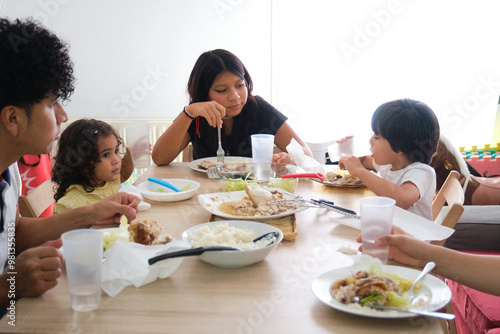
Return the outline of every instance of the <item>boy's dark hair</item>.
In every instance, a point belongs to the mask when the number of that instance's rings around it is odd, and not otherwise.
[[[116,137],[120,147],[123,142],[122,138],[118,135],[112,126],[105,122],[93,119],[80,119],[69,125],[62,133],[58,144],[58,148],[52,172],[52,181],[57,185],[54,197],[56,201],[63,197],[67,189],[74,184],[79,184],[88,192],[92,192],[94,189],[93,183],[95,164],[101,161],[98,149],[98,140],[107,136],[112,135]]]
[[[440,128],[437,118],[431,108],[422,102],[405,98],[388,102],[383,104],[377,108],[373,115],[371,125],[374,133],[381,136],[387,140],[394,152],[401,152],[408,158],[411,163],[418,162],[429,164],[432,157],[436,152],[440,134]]]
[[[0,18],[0,110],[9,104],[25,109],[30,118],[31,107],[45,98],[51,93],[62,100],[68,100],[74,90],[73,66],[68,53],[68,46],[61,41],[58,37],[30,19],[10,21],[4,18]]]

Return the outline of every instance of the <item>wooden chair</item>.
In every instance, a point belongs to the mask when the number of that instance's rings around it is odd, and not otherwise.
[[[193,161],[193,147],[191,143],[190,142],[182,152],[182,162],[189,162]]]
[[[461,176],[457,171],[452,170],[447,177],[438,193],[435,197],[432,205],[433,219],[435,222],[438,215],[446,203],[450,208],[440,224],[454,229],[457,222],[461,216],[464,210],[463,204],[465,199],[465,195],[462,186],[459,181]],[[439,321],[444,333],[449,334],[456,334],[457,332],[454,320],[448,321],[441,319]],[[448,313],[453,314],[453,308],[450,300],[446,307],[446,312]],[[443,246],[446,240],[441,240],[437,241],[432,241],[431,243],[439,246]]]
[[[461,175],[456,171],[452,170],[449,174],[440,190],[434,199],[432,206],[433,219],[435,222],[439,213],[446,203],[450,208],[447,214],[442,220],[441,225],[452,228],[454,228],[457,222],[461,216],[464,210],[463,204],[465,197],[463,189],[459,181]],[[440,241],[433,241],[432,244],[444,245],[445,240]]]
[[[41,184],[27,195],[26,196],[22,195],[19,198],[19,212],[22,217],[39,217],[51,204],[55,202],[54,197],[54,185],[50,179],[48,179]]]

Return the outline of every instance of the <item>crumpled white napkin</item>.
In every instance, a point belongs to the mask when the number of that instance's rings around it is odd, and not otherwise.
[[[102,288],[109,296],[114,297],[126,287],[132,285],[139,287],[154,281],[158,278],[165,278],[174,273],[183,261],[183,257],[169,259],[157,262],[153,265],[149,265],[148,259],[161,254],[191,248],[190,244],[181,240],[176,240],[164,245],[147,246],[127,241],[117,240],[111,248],[104,253],[105,260],[102,265]]]
[[[353,262],[352,266],[365,265],[370,265],[374,264],[379,265],[383,265],[382,261],[379,259],[363,253],[359,253],[359,254],[352,256]]]
[[[131,184],[127,184],[120,187],[119,192],[124,192],[137,196],[141,201],[138,206],[138,211],[143,211],[147,210],[151,208],[151,204],[144,201],[143,198],[142,194],[139,188]]]
[[[295,163],[298,166],[302,168],[306,171],[311,171],[320,173],[324,173],[324,167],[317,161],[311,157],[305,154],[302,147],[296,140],[292,138],[291,142],[286,148],[288,153]]]

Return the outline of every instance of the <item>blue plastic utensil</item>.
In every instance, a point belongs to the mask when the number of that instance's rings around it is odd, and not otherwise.
[[[166,187],[173,190],[177,192],[181,192],[183,191],[174,186],[170,183],[161,179],[156,178],[152,177],[151,177],[147,179],[149,180],[148,181],[156,183]]]

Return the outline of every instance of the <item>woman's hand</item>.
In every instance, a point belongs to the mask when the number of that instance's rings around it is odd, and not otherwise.
[[[384,236],[380,237],[375,240],[375,246],[380,247],[389,246],[389,259],[391,259],[401,263],[418,267],[423,267],[427,262],[431,260],[432,249],[434,246],[413,237],[398,227],[393,226],[391,235]],[[362,242],[362,238],[360,234],[355,241]],[[358,250],[362,251],[361,245]]]
[[[210,126],[215,127],[222,124],[221,120],[226,114],[225,108],[217,102],[213,101],[203,102],[193,103],[187,106],[186,105],[186,110],[191,116],[196,117],[201,117],[205,118]]]

